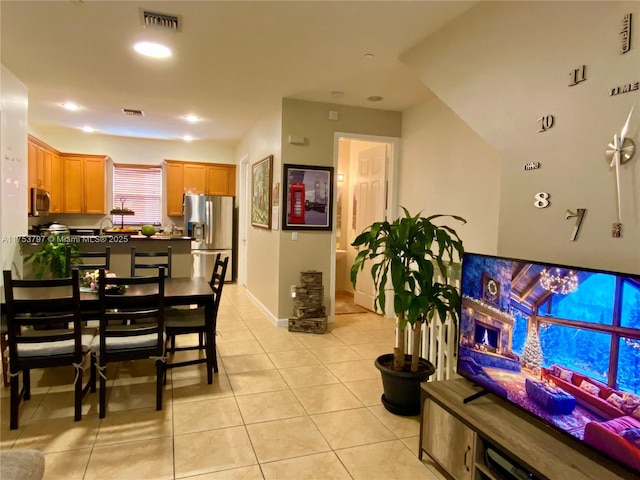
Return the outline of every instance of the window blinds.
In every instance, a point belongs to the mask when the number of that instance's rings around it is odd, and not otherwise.
[[[158,166],[120,165],[115,164],[114,168],[113,183],[113,205],[115,209],[123,206],[134,212],[136,215],[124,217],[124,223],[140,225],[147,224],[160,224],[162,212],[162,168]],[[115,213],[113,217],[114,224],[118,224],[121,216]]]

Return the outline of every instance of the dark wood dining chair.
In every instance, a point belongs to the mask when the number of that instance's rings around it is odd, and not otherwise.
[[[185,350],[204,349],[207,351],[207,355],[211,355],[213,360],[214,372],[218,372],[217,357],[215,338],[218,309],[220,304],[229,257],[225,257],[222,261],[219,253],[216,258],[210,281],[210,285],[212,290],[213,300],[212,316],[211,327],[213,331],[211,336],[212,340],[212,345],[206,345],[206,331],[205,310],[203,306],[195,309],[171,309],[166,311],[166,320],[165,324],[167,336],[171,346],[166,351],[173,352]],[[192,345],[180,347],[176,347],[175,342],[176,335],[189,334],[198,333],[198,345]],[[184,362],[184,366],[190,362]]]
[[[99,417],[104,418],[106,414],[106,371],[108,363],[144,359],[155,359],[156,369],[156,410],[162,410],[162,389],[166,370],[164,320],[164,269],[159,267],[155,276],[133,277],[106,277],[104,268],[99,270],[99,332],[92,345],[91,379],[92,391],[96,390],[96,377],[99,377],[100,390],[99,395]],[[128,288],[128,291],[122,292],[121,288]]]
[[[81,276],[86,270],[97,270],[100,268],[110,269],[111,246],[106,246],[102,251],[73,251],[71,246],[66,246],[66,261],[65,272],[67,277],[71,276],[71,269],[77,269],[81,272]]]
[[[42,280],[22,280],[14,279],[10,271],[3,271],[9,355],[10,399],[10,429],[18,429],[19,407],[21,400],[30,400],[30,370],[37,368],[47,368],[63,366],[73,366],[76,372],[74,383],[75,388],[74,403],[75,408],[74,419],[77,421],[81,419],[82,398],[89,389],[82,386],[83,376],[82,364],[85,356],[89,353],[95,330],[87,329],[83,330],[81,318],[78,271],[74,270],[69,278]],[[22,371],[23,389],[19,389],[19,375]],[[65,325],[70,327],[49,329],[51,325]],[[36,329],[39,325],[42,329]]]
[[[130,273],[131,277],[135,277],[138,269],[157,269],[161,267],[165,270],[165,276],[170,278],[172,274],[172,247],[168,245],[167,251],[159,252],[138,252],[135,247],[131,247],[131,269]]]

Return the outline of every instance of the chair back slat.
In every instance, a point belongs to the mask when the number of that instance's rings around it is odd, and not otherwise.
[[[7,334],[9,346],[10,367],[13,372],[21,370],[28,360],[33,364],[34,360],[19,356],[20,344],[74,340],[73,352],[69,352],[69,364],[82,358],[82,348],[81,339],[82,331],[79,284],[79,276],[77,271],[73,271],[71,277],[59,279],[33,280],[22,280],[13,278],[11,271],[3,271],[5,295],[5,311],[7,318]],[[34,330],[34,327],[41,327],[45,330]]]
[[[71,269],[77,269],[81,271],[96,270],[100,268],[110,269],[111,246],[106,246],[104,251],[78,252],[73,252],[71,246],[67,245],[66,248],[66,267],[65,265],[66,276],[70,276]],[[92,261],[85,264],[85,259],[89,259]],[[98,261],[93,259],[102,259],[102,261]]]
[[[130,277],[136,277],[136,271],[140,269],[151,269],[156,270],[162,267],[165,271],[165,276],[170,278],[172,274],[172,247],[168,245],[167,251],[159,252],[138,252],[135,247],[131,247],[130,260],[131,264]]]
[[[162,355],[164,340],[164,268],[158,268],[156,276],[134,277],[106,277],[104,269],[99,269],[100,339],[100,355],[107,359],[113,358],[114,352],[108,353],[107,344],[109,338],[119,338],[153,334],[157,335],[157,342],[153,345],[121,353],[129,357],[121,357],[131,359],[147,357],[151,354]],[[128,284],[133,292],[109,293],[110,288],[119,287]]]

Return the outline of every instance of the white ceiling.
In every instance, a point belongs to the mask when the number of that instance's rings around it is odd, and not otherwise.
[[[477,3],[464,1],[314,1],[168,1],[1,1],[1,62],[27,86],[29,94],[29,124],[36,128],[64,127],[76,129],[88,124],[103,134],[175,140],[188,133],[197,139],[238,141],[262,116],[278,107],[283,97],[400,111],[427,100],[432,94],[398,58],[400,54]],[[182,31],[176,33],[142,27],[140,8],[181,16]],[[174,50],[169,60],[154,60],[141,57],[131,49],[134,42],[145,39],[160,41]],[[73,101],[84,107],[75,113],[59,108],[63,101]],[[124,116],[121,108],[143,109],[145,117]],[[205,119],[192,126],[181,118],[190,112]],[[384,100],[373,104],[365,99],[375,94]],[[330,95],[335,89],[345,93],[340,99]],[[370,60],[363,56],[369,53],[376,55]]]

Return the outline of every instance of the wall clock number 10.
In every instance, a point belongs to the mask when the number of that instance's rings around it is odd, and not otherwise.
[[[539,192],[533,197],[535,198],[534,205],[535,207],[540,209],[545,208],[547,208],[550,204],[549,197],[550,199],[550,194],[545,192]]]
[[[545,132],[554,126],[554,124],[555,120],[553,115],[546,115],[537,119],[538,124],[539,122],[539,126],[538,133],[540,133]]]

